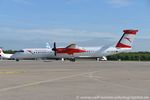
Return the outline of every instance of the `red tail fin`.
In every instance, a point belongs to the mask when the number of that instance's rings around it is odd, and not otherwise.
[[[122,31],[125,33],[123,35],[117,44],[116,47],[119,48],[131,48],[132,46],[133,41],[135,36],[138,31],[139,30],[126,30]]]

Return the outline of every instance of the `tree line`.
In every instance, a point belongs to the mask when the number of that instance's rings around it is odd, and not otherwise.
[[[17,52],[16,50],[3,50],[4,53],[9,54],[13,54]]]
[[[110,60],[117,60],[130,61],[150,61],[150,52],[130,52],[126,53],[121,53],[114,55],[108,56],[107,59]]]

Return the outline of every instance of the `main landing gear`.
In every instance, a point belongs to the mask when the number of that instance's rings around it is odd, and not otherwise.
[[[75,58],[71,58],[70,61],[75,62],[77,60]]]

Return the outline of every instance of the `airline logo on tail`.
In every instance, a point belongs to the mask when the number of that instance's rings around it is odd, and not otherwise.
[[[116,47],[119,48],[131,48],[132,46],[133,41],[135,36],[138,31],[139,30],[126,30],[122,31],[125,33],[123,35],[117,44]]]
[[[126,37],[123,38],[126,39],[131,43],[132,41],[131,42],[130,38]]]

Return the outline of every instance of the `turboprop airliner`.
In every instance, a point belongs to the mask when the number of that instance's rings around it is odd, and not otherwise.
[[[115,54],[128,51],[132,49],[132,44],[135,36],[138,31],[139,30],[123,30],[124,33],[116,45],[112,46],[109,46],[105,45],[107,46],[91,47],[80,47],[75,44],[72,44],[68,46],[65,48],[56,48],[56,43],[54,43],[54,48],[52,50],[54,51],[54,55],[58,57],[59,58],[71,58],[74,62],[75,60],[75,58],[101,58],[103,60],[107,60],[106,56]]]
[[[132,49],[132,44],[135,36],[138,31],[139,30],[123,30],[124,33],[118,42],[118,43],[112,46],[104,45],[105,46],[91,47],[80,47],[75,44],[71,44],[68,46],[64,48],[59,48],[56,47],[56,43],[54,41],[54,47],[52,48],[46,48],[28,49],[24,49],[19,51],[13,55],[12,54],[11,58],[20,60],[18,59],[31,58],[62,58],[62,60],[65,59],[70,59],[71,61],[75,61],[76,58],[98,58],[98,60],[107,60],[106,56],[115,54],[128,51]]]
[[[36,58],[34,59],[43,58],[47,58],[50,56],[48,55],[53,56],[54,53],[53,52],[50,47],[49,43],[46,43],[46,48],[33,48],[23,49],[18,51],[17,50],[15,54],[5,54],[1,48],[0,51],[0,58],[9,59],[16,59],[14,60],[19,61],[21,59],[32,59]],[[50,55],[51,54],[53,55]]]

